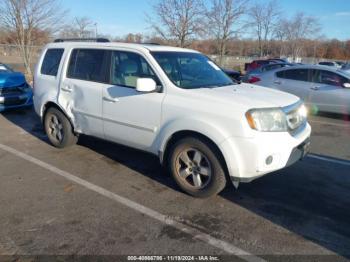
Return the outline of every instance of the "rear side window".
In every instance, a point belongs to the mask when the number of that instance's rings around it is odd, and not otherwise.
[[[108,70],[106,70],[107,62],[107,55],[110,51],[99,49],[74,49],[71,56],[68,68],[67,77],[69,78],[89,81],[106,83],[108,80]]]
[[[308,82],[310,79],[310,70],[306,69],[293,69],[289,70],[285,70],[277,72],[276,75],[277,77],[287,79],[293,80],[302,81]]]
[[[41,70],[41,74],[46,75],[53,76],[57,76],[58,70],[61,60],[64,50],[65,49],[48,49],[45,55],[42,65]]]

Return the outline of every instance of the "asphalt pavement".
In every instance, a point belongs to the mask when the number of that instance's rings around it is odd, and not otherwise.
[[[77,146],[64,150],[56,149],[49,144],[38,118],[32,110],[7,112],[0,115],[0,254],[0,261],[14,257],[46,255],[51,256],[81,255],[96,256],[143,255],[172,255],[176,256],[206,255],[217,256],[228,261],[280,261],[299,261],[303,259],[317,261],[349,261],[350,252],[350,122],[345,116],[321,115],[310,117],[310,123],[313,128],[311,155],[293,166],[266,176],[248,184],[241,184],[237,191],[230,185],[220,195],[207,199],[195,199],[181,192],[173,181],[160,166],[157,158],[146,153],[90,137],[82,136]]]

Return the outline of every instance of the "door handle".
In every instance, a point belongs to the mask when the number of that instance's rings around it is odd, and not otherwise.
[[[281,83],[281,81],[277,80],[276,81],[275,79],[274,84],[276,84],[280,85]]]
[[[61,90],[65,92],[71,93],[73,90],[70,86],[64,86],[60,88],[62,89]]]
[[[103,97],[103,100],[109,102],[114,103],[119,101],[119,99],[115,98]]]
[[[315,86],[310,88],[311,90],[315,90],[315,91],[319,90],[319,87],[318,86]]]

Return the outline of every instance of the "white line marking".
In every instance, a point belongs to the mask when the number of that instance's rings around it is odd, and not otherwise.
[[[350,166],[350,160],[349,162],[344,160],[340,160],[324,157],[311,154],[308,154],[310,155],[306,155],[310,158],[312,158],[325,161],[339,164]]]
[[[169,217],[126,198],[118,195],[103,188],[75,176],[69,173],[33,157],[29,155],[25,154],[5,145],[0,144],[0,149],[5,151],[30,162],[50,171],[53,173],[95,192],[119,203],[127,207],[150,217],[176,229],[190,235],[194,238],[202,241],[212,246],[250,262],[265,262],[265,260],[241,249],[227,242],[220,240],[193,228],[169,218]]]
[[[329,125],[341,127],[346,127],[350,128],[350,123],[348,124],[341,124],[328,122],[315,120],[309,120],[309,122],[317,123],[327,125]]]

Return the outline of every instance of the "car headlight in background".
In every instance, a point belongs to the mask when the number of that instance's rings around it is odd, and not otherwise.
[[[257,130],[257,131],[268,132],[280,132],[287,131],[288,129],[286,115],[281,109],[277,108],[275,109],[254,109],[247,112],[246,115],[249,124],[251,128]]]

